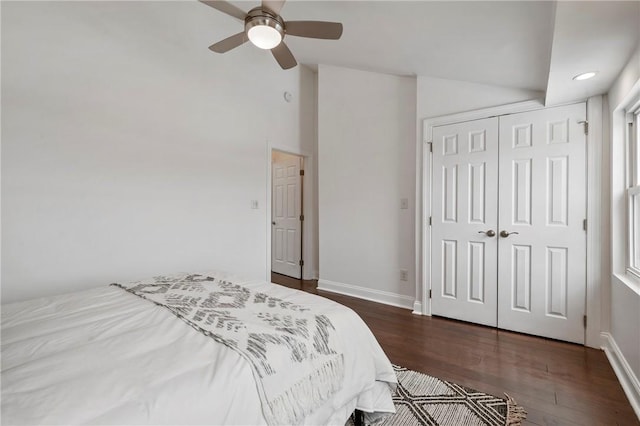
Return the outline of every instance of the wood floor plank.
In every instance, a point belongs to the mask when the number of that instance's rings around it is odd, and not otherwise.
[[[398,365],[497,396],[507,393],[529,412],[524,425],[564,426],[587,425],[609,425],[640,426],[640,422],[625,395],[603,351],[574,344],[551,340],[443,318],[412,315],[408,310],[317,290],[317,281],[304,281],[272,273],[272,282],[323,296],[349,307],[359,314],[370,328],[391,361]]]

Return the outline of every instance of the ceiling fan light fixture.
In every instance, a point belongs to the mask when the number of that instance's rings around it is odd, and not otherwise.
[[[272,49],[279,45],[282,40],[282,35],[276,28],[266,25],[255,25],[247,30],[247,35],[250,41],[257,47],[263,49]]]
[[[272,49],[279,45],[282,41],[284,36],[284,23],[280,18],[259,7],[251,10],[247,15],[245,22],[245,31],[249,40],[257,47],[263,49]]]

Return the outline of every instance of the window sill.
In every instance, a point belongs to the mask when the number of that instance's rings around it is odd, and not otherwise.
[[[619,281],[625,285],[630,289],[640,296],[640,280],[632,275],[627,273],[614,273],[613,276]]]

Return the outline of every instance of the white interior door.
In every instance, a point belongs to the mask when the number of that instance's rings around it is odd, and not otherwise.
[[[497,167],[498,145],[498,118],[492,118],[433,128],[433,137],[432,274],[432,314],[493,326],[497,326],[497,204],[498,172]]]
[[[302,158],[291,155],[274,155],[272,166],[272,237],[271,268],[274,272],[301,279],[301,239],[302,189],[300,173]]]
[[[583,317],[585,309],[586,273],[586,233],[582,223],[586,216],[586,136],[581,122],[586,119],[586,104],[577,104],[500,117],[500,149],[499,172],[500,199],[499,218],[500,230],[510,234],[499,234],[499,297],[498,327],[506,329],[580,343],[584,343]]]

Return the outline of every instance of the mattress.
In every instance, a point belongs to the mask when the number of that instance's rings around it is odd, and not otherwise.
[[[2,395],[2,424],[192,424],[267,425],[250,364],[235,351],[200,333],[163,308],[113,286],[105,286],[79,292],[2,305],[1,365]],[[328,299],[265,282],[236,282],[240,284],[301,305],[323,307],[327,312],[342,342],[345,370],[343,387],[304,419],[303,424],[315,425],[328,424],[342,425],[357,407],[373,418],[395,411],[391,397],[396,379],[392,366],[367,326],[353,311]]]

